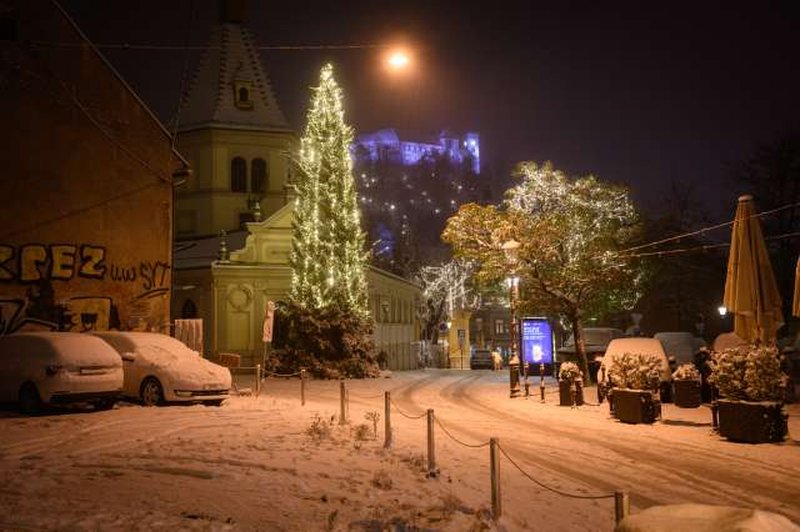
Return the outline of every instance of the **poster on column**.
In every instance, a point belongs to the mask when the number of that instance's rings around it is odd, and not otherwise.
[[[553,335],[551,323],[547,318],[540,318],[523,318],[521,321],[521,345],[522,361],[534,364],[553,364]]]

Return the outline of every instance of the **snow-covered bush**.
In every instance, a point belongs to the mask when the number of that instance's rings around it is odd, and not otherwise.
[[[754,401],[779,401],[784,395],[784,388],[786,384],[786,377],[782,371],[780,355],[776,347],[766,346],[744,345],[725,349],[719,352],[712,353],[710,381],[715,384],[721,396],[730,399]]]
[[[582,373],[579,367],[576,363],[567,361],[561,364],[559,371],[559,380],[566,381],[578,381],[582,380]]]
[[[678,366],[674,373],[672,375],[673,379],[678,380],[690,380],[701,381],[701,375],[697,368],[696,368],[694,364],[686,363]]]
[[[615,357],[613,366],[609,369],[608,374],[610,380],[615,387],[639,390],[653,390],[658,388],[661,362],[657,356],[647,353],[623,353],[622,355]]]

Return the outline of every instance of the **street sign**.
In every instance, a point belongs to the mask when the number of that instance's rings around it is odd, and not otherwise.
[[[275,306],[274,302],[268,301],[266,305],[264,321],[263,326],[263,333],[262,340],[264,343],[268,343],[272,341],[273,333],[274,318]]]

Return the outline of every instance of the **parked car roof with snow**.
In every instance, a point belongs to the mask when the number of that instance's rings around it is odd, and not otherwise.
[[[614,366],[616,359],[626,354],[649,354],[659,359],[660,375],[661,382],[667,382],[671,380],[671,372],[668,360],[662,344],[659,340],[654,338],[637,337],[635,338],[620,338],[612,340],[609,344],[602,361],[600,367],[598,374],[598,382],[602,382],[607,383],[609,378],[609,370]]]
[[[111,408],[121,392],[123,381],[122,365],[118,354],[104,342],[88,335],[68,332],[27,332],[0,336],[0,401],[17,402],[24,413],[34,413],[46,404],[90,403],[99,409]]]
[[[653,337],[661,342],[668,357],[675,357],[676,364],[693,363],[695,354],[699,352],[702,347],[706,347],[706,342],[701,338],[695,337],[691,332],[658,332]]]
[[[207,360],[178,340],[166,335],[147,332],[128,332],[105,331],[92,333],[110,344],[123,359],[124,377],[123,394],[127,397],[138,399],[145,405],[151,405],[174,401],[195,402],[218,405],[228,396],[231,385],[231,375],[229,369]]]

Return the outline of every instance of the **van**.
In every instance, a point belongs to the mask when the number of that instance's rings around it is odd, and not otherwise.
[[[0,402],[17,403],[21,412],[30,414],[39,411],[44,405],[60,405],[76,403],[91,403],[98,409],[110,409],[122,391],[123,381],[122,360],[113,348],[100,339],[89,335],[67,332],[24,332],[0,337]]]

